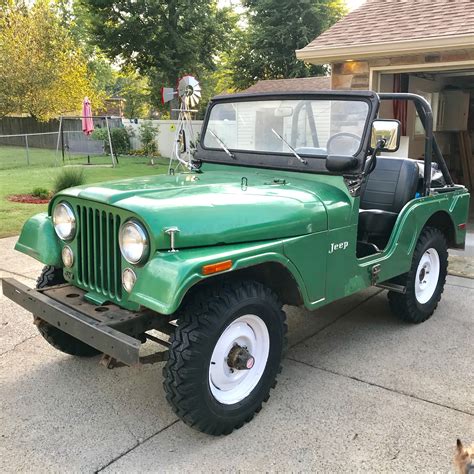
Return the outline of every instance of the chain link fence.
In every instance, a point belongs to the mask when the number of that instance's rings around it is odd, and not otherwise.
[[[12,127],[1,127],[0,131],[14,131],[18,129],[27,133],[16,133],[0,134],[0,170],[27,167],[45,168],[69,165],[112,165],[112,160],[109,139],[96,139],[83,133],[81,120],[69,119],[63,119],[61,123],[55,122],[56,131],[49,131],[28,133],[17,119]],[[94,119],[94,126],[96,130],[103,128],[106,124],[105,120]],[[122,126],[120,119],[109,119],[109,127],[115,127]],[[26,125],[34,129],[30,121],[24,121]]]

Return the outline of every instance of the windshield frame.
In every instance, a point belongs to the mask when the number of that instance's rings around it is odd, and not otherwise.
[[[288,149],[288,152],[258,151],[228,148],[235,155],[233,160],[220,148],[205,147],[204,142],[212,109],[217,105],[223,103],[280,100],[310,100],[365,101],[368,106],[367,116],[358,150],[354,155],[359,164],[353,171],[344,174],[353,175],[361,174],[370,142],[370,129],[372,122],[377,115],[380,101],[377,94],[372,91],[319,91],[317,92],[273,93],[249,93],[231,94],[213,98],[208,107],[196,153],[195,159],[203,162],[207,162],[263,168],[280,169],[308,172],[329,173],[325,166],[327,155],[304,154],[307,164],[301,163]]]

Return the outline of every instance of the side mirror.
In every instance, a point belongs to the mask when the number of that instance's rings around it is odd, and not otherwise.
[[[329,171],[337,173],[342,172],[353,170],[357,167],[359,163],[358,159],[353,156],[328,155],[326,161],[326,167]]]
[[[381,151],[386,152],[396,152],[398,149],[400,144],[401,126],[400,122],[397,120],[376,119],[372,125],[371,142],[371,146],[374,150],[379,140],[384,140],[385,144]]]

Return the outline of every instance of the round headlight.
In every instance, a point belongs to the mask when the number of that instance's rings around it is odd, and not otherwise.
[[[66,203],[62,202],[56,206],[53,212],[53,222],[55,231],[58,236],[63,240],[71,240],[74,236],[76,228],[76,220],[72,208]]]
[[[119,243],[122,255],[130,264],[137,264],[147,256],[148,250],[148,240],[146,232],[141,225],[134,221],[128,221],[122,226],[120,230]]]
[[[74,255],[72,249],[67,245],[63,247],[62,252],[62,257],[63,263],[65,267],[70,268],[73,266],[74,260]]]
[[[136,275],[133,270],[129,268],[125,268],[125,269],[122,274],[122,284],[125,290],[129,293],[131,292],[136,281]]]

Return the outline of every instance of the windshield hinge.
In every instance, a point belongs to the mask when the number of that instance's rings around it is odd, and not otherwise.
[[[354,197],[359,196],[360,191],[363,179],[360,175],[359,177],[344,177],[344,181],[348,189],[351,196]]]

